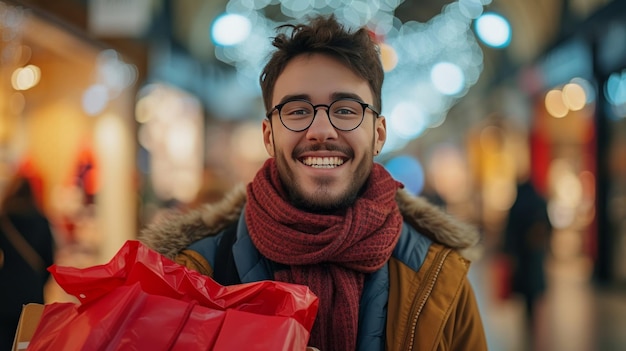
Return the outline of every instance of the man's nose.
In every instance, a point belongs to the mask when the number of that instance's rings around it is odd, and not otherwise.
[[[314,119],[307,131],[307,138],[320,141],[337,138],[337,132],[336,130],[330,121],[329,110],[327,107],[321,106],[316,108]]]

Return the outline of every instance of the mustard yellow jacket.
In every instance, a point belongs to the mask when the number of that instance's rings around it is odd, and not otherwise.
[[[365,284],[360,315],[358,349],[370,350],[488,350],[481,318],[472,287],[467,278],[470,262],[467,258],[480,237],[474,229],[455,220],[422,198],[413,196],[404,190],[399,190],[396,198],[404,219],[404,225],[398,245],[387,265]],[[233,191],[223,200],[186,213],[173,214],[144,229],[138,238],[150,247],[184,265],[209,276],[214,276],[213,265],[224,229],[238,222],[240,227],[246,227],[241,213],[246,201],[244,188]],[[239,260],[237,267],[240,275],[248,280],[271,279],[271,274],[262,271],[255,255],[259,255],[249,240],[238,238],[235,260]],[[376,315],[382,310],[386,315]]]

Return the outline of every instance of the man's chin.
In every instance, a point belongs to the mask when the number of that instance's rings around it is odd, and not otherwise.
[[[291,195],[291,200],[295,207],[301,210],[313,213],[330,213],[350,207],[354,202],[356,198],[356,194],[354,195],[344,194],[338,197],[336,193],[325,192],[310,194],[304,194],[300,192]]]

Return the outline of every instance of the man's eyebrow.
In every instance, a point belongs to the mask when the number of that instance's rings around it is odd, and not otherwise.
[[[358,100],[363,102],[363,100],[358,94],[347,92],[335,92],[330,95],[330,102],[340,99],[349,98]],[[295,94],[291,95],[287,95],[282,98],[279,102],[280,105],[288,101],[297,100],[302,100],[311,101],[311,96],[307,94]]]
[[[279,102],[279,104],[282,104],[288,101],[297,100],[302,100],[311,101],[310,95],[304,94],[296,94],[292,95],[287,95],[282,98]]]
[[[363,99],[358,95],[354,93],[344,92],[336,92],[331,95],[332,102],[333,101],[340,99],[347,98],[355,99],[361,101],[363,101]]]

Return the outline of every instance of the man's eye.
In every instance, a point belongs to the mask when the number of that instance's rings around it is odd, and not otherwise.
[[[353,110],[354,109],[343,107],[339,108],[337,108],[333,110],[333,114],[340,115],[348,115],[357,113]]]
[[[289,114],[300,115],[306,115],[310,114],[310,111],[306,109],[296,109],[298,110],[294,110]]]
[[[283,108],[282,113],[284,116],[301,117],[305,116],[309,116],[312,114],[312,110],[310,107],[304,106],[285,106],[285,108]]]

